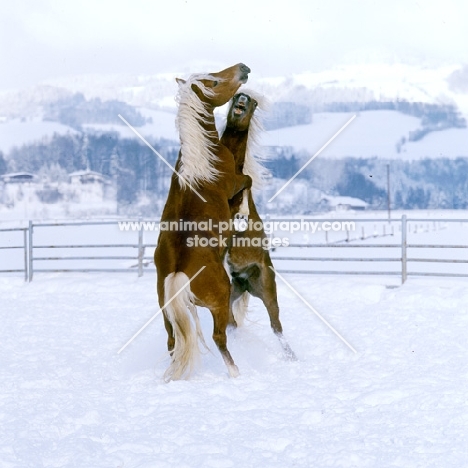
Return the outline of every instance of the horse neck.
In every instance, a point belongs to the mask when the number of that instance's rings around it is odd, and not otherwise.
[[[198,120],[199,124],[203,131],[206,137],[211,143],[215,144],[219,144],[219,137],[218,132],[216,128],[214,113],[214,108],[208,107],[207,110],[207,115],[200,116]]]
[[[234,156],[235,161],[236,165],[236,169],[237,173],[242,173],[246,154],[248,138],[248,130],[240,131],[235,129],[231,127],[226,127],[221,140],[221,143],[225,146],[231,151]]]

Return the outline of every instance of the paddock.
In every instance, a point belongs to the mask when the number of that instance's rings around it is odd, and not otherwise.
[[[278,281],[280,305],[285,332],[297,355],[298,362],[285,362],[280,346],[270,329],[267,313],[259,301],[252,299],[249,318],[244,327],[228,335],[231,351],[242,372],[238,379],[230,379],[209,334],[212,326],[211,313],[200,308],[201,325],[212,353],[202,355],[202,366],[190,381],[163,382],[161,377],[167,365],[166,334],[160,315],[119,355],[121,346],[158,311],[154,299],[155,277],[96,273],[41,273],[29,284],[22,277],[0,276],[1,403],[0,458],[4,467],[107,466],[141,468],[266,466],[373,467],[377,466],[448,467],[463,466],[466,460],[466,358],[468,347],[466,339],[468,290],[465,278],[410,278],[403,286],[388,289],[395,277],[315,276],[288,273],[283,276],[358,350],[354,355],[285,285]]]

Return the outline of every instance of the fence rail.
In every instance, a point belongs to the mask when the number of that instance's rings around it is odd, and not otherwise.
[[[272,255],[272,261],[344,262],[356,262],[361,263],[365,262],[376,263],[399,262],[401,266],[401,271],[381,271],[357,270],[353,271],[312,269],[306,270],[276,269],[281,273],[340,275],[400,275],[403,285],[409,276],[428,276],[468,278],[468,267],[465,273],[425,272],[408,272],[408,263],[456,264],[468,264],[468,260],[432,258],[417,258],[408,256],[408,249],[468,249],[468,244],[408,244],[409,223],[413,223],[416,227],[422,223],[468,223],[468,219],[424,218],[409,218],[404,214],[400,219],[392,219],[391,223],[400,223],[401,239],[400,243],[388,244],[352,244],[348,232],[344,243],[289,244],[288,248],[293,247],[307,249],[313,248],[352,249],[356,252],[360,249],[378,248],[383,249],[399,249],[400,253],[399,257],[313,257],[309,256],[299,257]],[[363,219],[355,218],[354,223],[388,223],[389,219]],[[332,219],[338,222],[352,221],[350,219]],[[317,222],[331,221],[323,219],[313,219]],[[368,239],[362,235],[361,240]],[[390,235],[394,235],[393,230]],[[370,237],[379,237],[375,235]]]
[[[145,256],[145,250],[154,248],[155,243],[144,243],[143,230],[134,231],[136,243],[89,243],[85,244],[68,242],[63,244],[53,242],[35,243],[35,231],[42,228],[71,227],[117,225],[117,221],[96,221],[49,223],[37,223],[30,220],[28,227],[0,229],[0,233],[13,232],[22,233],[23,240],[22,245],[0,246],[0,251],[23,249],[23,268],[0,268],[0,273],[24,273],[25,281],[32,281],[34,273],[55,272],[128,272],[137,270],[138,276],[143,276],[144,267],[151,263],[152,257]],[[279,272],[286,273],[337,275],[378,275],[401,276],[402,284],[411,276],[468,277],[468,268],[466,273],[449,273],[441,271],[426,271],[420,272],[408,271],[408,264],[441,264],[468,265],[468,259],[426,258],[408,256],[408,249],[468,249],[468,244],[408,244],[409,222],[417,227],[422,223],[431,223],[435,227],[436,223],[468,223],[468,219],[410,218],[404,215],[399,219],[392,219],[392,229],[390,234],[384,229],[383,236],[395,236],[393,226],[396,224],[401,232],[401,239],[399,243],[371,243],[357,244],[353,241],[379,237],[374,230],[374,234],[366,238],[362,229],[363,235],[359,238],[351,239],[348,231],[345,238],[332,242],[310,244],[292,243],[287,247],[278,247],[277,249],[297,248],[301,249],[339,249],[351,249],[356,254],[361,249],[398,249],[397,256],[380,256],[364,257],[355,255],[350,257],[325,255],[311,256],[307,255],[295,256],[272,253],[272,261],[287,261],[301,266],[306,262],[320,262],[324,265],[345,262],[378,264],[383,263],[400,263],[399,271],[375,271],[360,269],[349,271],[345,269],[324,269],[310,268],[305,269],[277,268]],[[113,261],[125,261],[135,260],[135,264],[125,268],[105,268],[88,266],[73,268],[38,268],[37,263],[84,261],[88,262]],[[388,219],[365,218],[361,219],[332,219],[337,222],[375,223],[389,223]],[[99,250],[94,254],[75,255],[55,253],[58,249],[76,251],[76,249]],[[128,249],[135,250],[135,254],[113,252],[110,256],[102,253],[109,249]],[[39,256],[37,251],[53,249],[53,254]],[[267,219],[271,222],[291,221],[291,219]],[[309,220],[316,222],[326,222],[330,219],[314,219]]]
[[[49,244],[35,245],[33,236],[35,228],[56,227],[73,227],[92,226],[117,225],[116,221],[65,222],[61,223],[35,223],[30,220],[28,230],[29,235],[28,250],[28,266],[27,277],[29,281],[32,281],[34,272],[107,272],[125,273],[133,270],[126,268],[69,268],[39,269],[34,267],[34,262],[57,261],[71,261],[130,260],[135,260],[137,264],[138,277],[143,276],[143,265],[145,248],[149,246],[143,243],[143,230],[137,231],[137,244],[126,243],[102,244]],[[34,250],[39,249],[110,249],[137,249],[136,255],[108,255],[104,256],[100,255],[66,256],[34,256]]]
[[[24,253],[23,256],[24,264],[23,268],[19,269],[15,269],[9,268],[5,269],[0,267],[0,273],[24,273],[24,277],[26,282],[28,279],[28,228],[7,228],[5,229],[0,229],[0,233],[9,232],[23,232],[23,245],[4,246],[0,246],[0,249],[5,250],[13,249],[14,250],[18,249],[22,249]]]

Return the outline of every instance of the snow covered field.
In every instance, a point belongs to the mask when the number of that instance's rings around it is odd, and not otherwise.
[[[204,355],[200,368],[192,380],[166,383],[160,379],[169,362],[165,349],[166,335],[160,316],[119,355],[118,351],[157,311],[153,268],[138,280],[135,274],[40,274],[28,285],[19,277],[0,276],[0,381],[0,458],[2,468],[79,467],[151,468],[188,467],[412,467],[463,467],[468,465],[468,367],[467,363],[468,289],[466,279],[412,279],[397,289],[398,277],[356,277],[283,275],[358,351],[354,354],[278,279],[281,315],[286,337],[299,358],[297,362],[285,362],[279,344],[269,328],[267,314],[260,301],[252,300],[247,325],[229,334],[228,343],[242,376],[231,380],[211,338],[211,315],[203,308],[199,312],[205,336],[212,352]]]
[[[250,324],[230,336],[230,347],[242,372],[240,379],[230,380],[216,351],[205,356],[201,370],[192,381],[164,384],[159,380],[167,362],[164,355],[165,332],[159,319],[121,356],[116,355],[121,345],[156,311],[153,278],[138,280],[92,276],[45,277],[26,287],[18,281],[1,280],[3,324],[2,331],[2,466],[126,466],[131,467],[216,466],[464,466],[467,460],[466,443],[466,305],[468,290],[462,282],[413,282],[398,290],[387,290],[382,282],[368,280],[287,278],[332,322],[359,351],[355,356],[282,286],[280,290],[284,327],[300,361],[292,364],[282,360],[278,345],[267,326],[266,314],[257,302],[253,306]],[[206,337],[210,332],[209,313],[201,313]]]

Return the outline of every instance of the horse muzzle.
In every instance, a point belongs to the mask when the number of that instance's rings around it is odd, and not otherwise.
[[[244,113],[249,102],[249,98],[245,95],[241,94],[237,99],[233,107],[233,111],[235,115],[240,115]]]
[[[251,71],[251,69],[249,67],[242,63],[240,63],[239,66],[240,75],[239,79],[242,83],[246,83],[248,80],[248,75]]]

